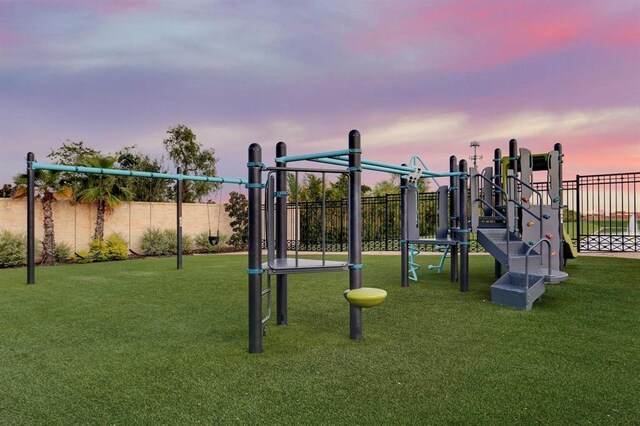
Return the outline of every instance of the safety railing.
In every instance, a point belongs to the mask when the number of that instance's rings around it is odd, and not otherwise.
[[[534,248],[540,245],[544,242],[547,246],[548,250],[548,275],[551,275],[552,271],[551,266],[551,244],[550,240],[546,238],[542,238],[537,242],[531,246],[530,246],[525,255],[525,282],[528,287],[529,280],[529,259],[530,255]],[[542,255],[540,255],[540,264],[543,264],[542,259]]]

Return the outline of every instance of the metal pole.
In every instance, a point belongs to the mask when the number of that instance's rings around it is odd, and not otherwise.
[[[514,171],[514,175],[517,175],[518,169],[517,161],[518,159],[517,155],[518,151],[517,139],[511,139],[509,142],[509,169]]]
[[[494,182],[496,189],[494,192],[494,208],[498,208],[503,202],[502,197],[502,193],[496,188],[502,188],[502,154],[501,149],[498,148],[494,150]],[[498,260],[494,260],[494,273],[496,278],[500,278],[502,275],[502,265]]]
[[[450,238],[453,240],[457,240],[458,236],[457,232],[459,219],[458,214],[458,209],[459,205],[458,200],[458,196],[459,176],[455,175],[450,177],[449,209],[450,223]],[[458,244],[451,246],[451,257],[450,278],[451,282],[458,282],[458,253],[459,255]],[[458,172],[458,165],[456,156],[450,156],[450,172]]]
[[[259,353],[263,352],[262,343],[262,290],[261,247],[262,229],[261,206],[262,199],[261,178],[261,170],[262,152],[259,144],[254,143],[249,146],[248,153],[248,235],[248,289],[249,353]]]
[[[404,176],[400,180],[400,191],[401,197],[400,197],[401,231],[400,247],[401,255],[401,283],[402,287],[409,287],[408,272],[408,228],[407,205],[408,190],[407,192],[408,178]]]
[[[509,141],[509,169],[513,171],[513,176],[517,177],[519,169],[518,162],[518,146],[516,138]],[[514,204],[513,215],[513,230],[507,223],[507,245],[510,240],[510,235],[509,233],[513,231],[522,232],[521,227],[522,210],[518,206]],[[518,200],[520,198],[517,193],[517,187],[515,179],[512,183],[507,177],[506,183],[507,199],[505,202],[507,209],[509,208],[509,199]]]
[[[183,268],[183,256],[182,233],[182,203],[183,199],[182,188],[182,179],[176,179],[176,205],[177,209],[176,216],[176,222],[177,230],[176,234],[177,238],[177,269],[179,270]],[[177,167],[177,174],[180,175],[181,173],[181,167]]]
[[[580,247],[581,223],[581,199],[580,192],[581,194],[580,181],[580,175],[576,175],[576,185],[575,189],[576,195],[576,212],[575,239],[576,249],[579,254],[581,251]],[[584,210],[588,211],[587,209]]]
[[[565,207],[564,203],[563,182],[563,159],[562,144],[557,142],[554,146],[554,150],[558,152],[558,160],[559,162],[558,169],[559,195],[560,199],[559,204],[560,209],[558,214],[559,222],[558,236],[559,240],[559,247],[558,251],[559,261],[559,269],[564,271],[564,227],[563,210]]]
[[[276,173],[276,218],[275,222],[276,230],[276,259],[285,259],[287,255],[287,174],[286,170],[278,170]],[[277,277],[277,294],[276,299],[277,325],[287,325],[287,318],[288,278],[286,274],[279,274]],[[278,142],[276,146],[276,157],[285,157],[287,154],[287,148],[285,142]],[[276,162],[276,167],[280,167],[285,168],[288,164],[284,162]]]
[[[35,284],[35,172],[31,164],[35,161],[34,153],[30,152],[27,155],[27,284]]]
[[[460,292],[469,292],[469,237],[467,205],[467,183],[468,177],[467,162],[463,158],[459,163],[459,170],[462,174],[459,179],[459,204],[460,218],[459,225],[460,257]]]
[[[350,266],[349,275],[349,285],[350,289],[357,289],[362,287],[362,224],[361,211],[362,207],[361,196],[361,148],[360,133],[356,130],[352,130],[349,134],[349,197],[350,201],[349,220],[349,262]],[[362,339],[362,308],[349,303],[350,309],[350,339]]]

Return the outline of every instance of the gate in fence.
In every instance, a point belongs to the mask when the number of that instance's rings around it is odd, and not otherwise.
[[[640,252],[640,193],[640,172],[579,176],[574,180],[563,181],[564,215],[565,229],[580,252]],[[362,201],[363,231],[363,251],[395,251],[400,249],[400,194],[388,194],[380,197],[365,197]],[[294,206],[290,204],[288,218],[291,228],[298,226],[300,238],[298,249],[302,251],[318,251],[322,249],[322,202],[300,202],[298,222],[294,216]],[[348,205],[346,200],[325,202],[326,232],[325,242],[327,251],[347,251],[347,229]],[[436,212],[438,208],[438,201],[436,192],[419,193],[419,214],[422,219],[420,234],[428,238],[435,238]],[[547,182],[537,182],[533,186],[545,195]],[[477,252],[484,250],[472,238],[470,250]],[[289,240],[289,249],[295,249],[295,241]]]

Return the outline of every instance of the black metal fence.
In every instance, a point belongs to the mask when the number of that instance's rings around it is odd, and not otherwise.
[[[640,195],[638,191],[640,184],[640,172],[582,176],[563,182],[564,214],[565,229],[574,241],[579,251],[640,252],[640,232],[637,224],[640,217]],[[321,251],[324,245],[325,251],[346,251],[348,236],[348,206],[346,200],[325,202],[324,209],[321,202],[300,202],[297,219],[295,205],[290,203],[288,209],[289,231],[289,249],[294,250],[296,246],[295,234],[298,238],[298,250],[303,251]],[[400,194],[388,194],[381,197],[364,197],[362,203],[363,233],[363,251],[392,251],[400,249]],[[436,192],[419,193],[420,235],[430,239],[435,237],[438,201]],[[538,182],[533,186],[547,198],[547,182]],[[472,237],[470,251],[480,252],[484,250]]]

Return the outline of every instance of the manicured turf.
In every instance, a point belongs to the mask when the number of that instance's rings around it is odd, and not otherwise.
[[[364,340],[348,340],[348,306],[341,293],[348,286],[346,273],[290,275],[289,327],[277,327],[270,321],[262,355],[247,354],[246,257],[235,255],[186,257],[184,271],[174,271],[174,258],[37,268],[37,285],[27,287],[24,269],[0,270],[0,424],[163,424],[228,423],[261,424],[431,424],[435,423],[486,424],[536,423],[607,424],[637,423],[640,415],[640,264],[639,260],[582,257],[569,264],[570,282],[548,287],[543,302],[527,313],[492,305],[489,295],[494,261],[485,255],[471,256],[471,292],[462,295],[446,276],[425,269],[437,259],[419,256],[421,281],[408,288],[399,287],[399,259],[395,256],[365,256],[364,286],[382,287],[390,293],[385,303],[364,313]]]

